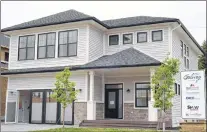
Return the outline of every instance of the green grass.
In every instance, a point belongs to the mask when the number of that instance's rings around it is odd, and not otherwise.
[[[136,129],[125,129],[109,128],[63,128],[65,129],[61,128],[56,128],[58,129],[53,129],[45,130],[33,131],[36,132],[129,132],[127,131],[132,132],[158,132],[155,130],[146,130],[142,129],[144,130],[138,129],[140,130]]]

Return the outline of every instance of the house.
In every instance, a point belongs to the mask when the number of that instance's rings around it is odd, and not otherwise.
[[[151,78],[157,68],[167,56],[179,59],[181,63],[180,67],[180,71],[198,69],[198,55],[203,53],[202,49],[193,37],[179,19],[173,18],[142,16],[132,17],[109,20],[102,21],[96,18],[74,10],[70,10],[9,27],[0,30],[5,34],[10,36],[9,70],[2,73],[3,76],[8,77],[8,83],[6,113],[6,123],[17,123],[21,122],[32,123],[62,123],[62,118],[61,105],[50,98],[51,91],[54,87],[55,78],[55,74],[66,67],[70,67],[72,74],[70,79],[76,83],[76,89],[79,89],[78,100],[72,105],[67,107],[65,114],[66,124],[79,124],[84,120],[90,120],[113,119],[131,121],[158,121],[160,117],[160,111],[153,107],[153,96],[150,88]],[[175,88],[176,95],[173,99],[173,108],[167,112],[168,120],[171,126],[175,127],[179,126],[179,117],[181,117],[180,77],[180,73],[175,77],[176,81]]]
[[[3,34],[0,34],[0,64],[1,62],[0,66],[0,70],[3,71],[7,70],[8,68],[9,52],[9,38],[4,36]],[[1,119],[4,119],[5,113],[5,109],[6,97],[7,85],[7,81],[8,81],[7,77],[0,77],[0,81],[1,95],[1,111],[0,113]]]

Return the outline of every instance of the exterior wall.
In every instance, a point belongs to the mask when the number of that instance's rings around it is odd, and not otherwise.
[[[7,85],[8,79],[5,77],[0,77],[0,81],[1,95],[1,111],[0,115],[3,116],[5,115],[5,110],[6,96]]]
[[[103,103],[96,103],[96,118],[97,120],[102,119],[104,119],[104,112],[105,104]]]
[[[17,34],[12,35],[10,41],[10,52],[9,69],[18,69],[31,68],[46,67],[63,66],[78,65],[85,64],[87,61],[87,52],[86,50],[88,45],[87,42],[87,26],[83,24],[82,25],[64,26],[62,26],[60,25],[53,28],[52,27],[48,28],[50,29],[44,28],[40,30],[36,30],[39,28],[36,28],[27,32],[20,32]],[[58,32],[61,31],[69,30],[73,30],[74,29],[78,29],[78,37],[77,52],[77,56],[71,57],[58,57]],[[44,33],[48,32],[56,32],[55,57],[56,58],[37,59],[37,44],[38,38],[37,40],[38,34]],[[35,44],[35,60],[26,60],[18,61],[18,46],[19,36],[27,35],[30,34],[35,34],[35,39],[36,37]]]
[[[96,59],[102,56],[103,56],[103,33],[104,35],[103,31],[100,30],[91,26],[89,28],[89,61],[95,60]]]
[[[168,25],[166,24],[157,24],[153,25],[141,26],[134,27],[130,27],[118,29],[111,29],[106,32],[105,41],[105,53],[106,55],[115,53],[128,48],[131,47],[133,47],[142,52],[160,61],[163,61],[166,57],[169,51],[169,46]],[[163,41],[157,42],[152,42],[152,31],[154,30],[163,30]],[[119,45],[117,45],[109,46],[108,37],[108,35],[112,35],[113,34],[119,34]],[[144,43],[137,43],[137,32],[147,32],[148,40],[148,42]],[[123,44],[123,38],[122,34],[124,34],[125,33],[133,33],[133,44]]]
[[[193,46],[192,48],[188,39],[187,41],[186,38],[179,32],[175,30],[174,32],[173,30],[172,47],[172,57],[175,58],[179,59],[180,61],[179,73],[175,76],[176,83],[181,84],[180,73],[181,71],[185,71],[186,70],[184,64],[184,59],[181,55],[181,49],[180,47],[181,41],[189,47],[189,70],[198,70],[198,54],[193,50]],[[173,127],[175,127],[179,126],[179,122],[181,118],[181,96],[179,95],[175,95],[175,96],[172,101],[173,101],[172,114],[172,119]]]
[[[74,104],[74,123],[75,125],[79,125],[82,121],[87,119],[87,103],[85,102],[77,102],[75,103]]]
[[[54,86],[55,80],[55,73],[49,73],[45,74],[36,74],[20,75],[10,76],[8,80],[8,90],[14,90],[14,91],[18,90],[22,90],[47,89],[52,89],[56,87]],[[86,73],[82,72],[83,73],[73,73],[72,71],[72,75],[70,79],[70,80],[75,82],[76,83],[76,87],[74,88],[81,89],[82,89],[82,91],[78,93],[78,101],[86,101],[87,96],[87,88],[86,81],[85,76],[86,78]]]

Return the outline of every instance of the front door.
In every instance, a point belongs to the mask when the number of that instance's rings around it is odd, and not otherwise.
[[[106,89],[105,93],[106,91],[105,97],[106,95],[105,100],[105,118],[118,118],[118,110],[119,104],[118,106],[119,100],[118,102],[119,96],[119,89]]]

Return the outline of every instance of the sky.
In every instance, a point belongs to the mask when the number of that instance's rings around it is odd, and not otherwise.
[[[119,18],[137,16],[144,16],[167,17],[171,17],[180,19],[194,37],[200,45],[206,38],[206,1],[20,1],[1,1],[1,29],[7,27],[25,22],[53,14],[71,9],[74,9],[89,15],[94,16],[100,20],[114,19]]]

